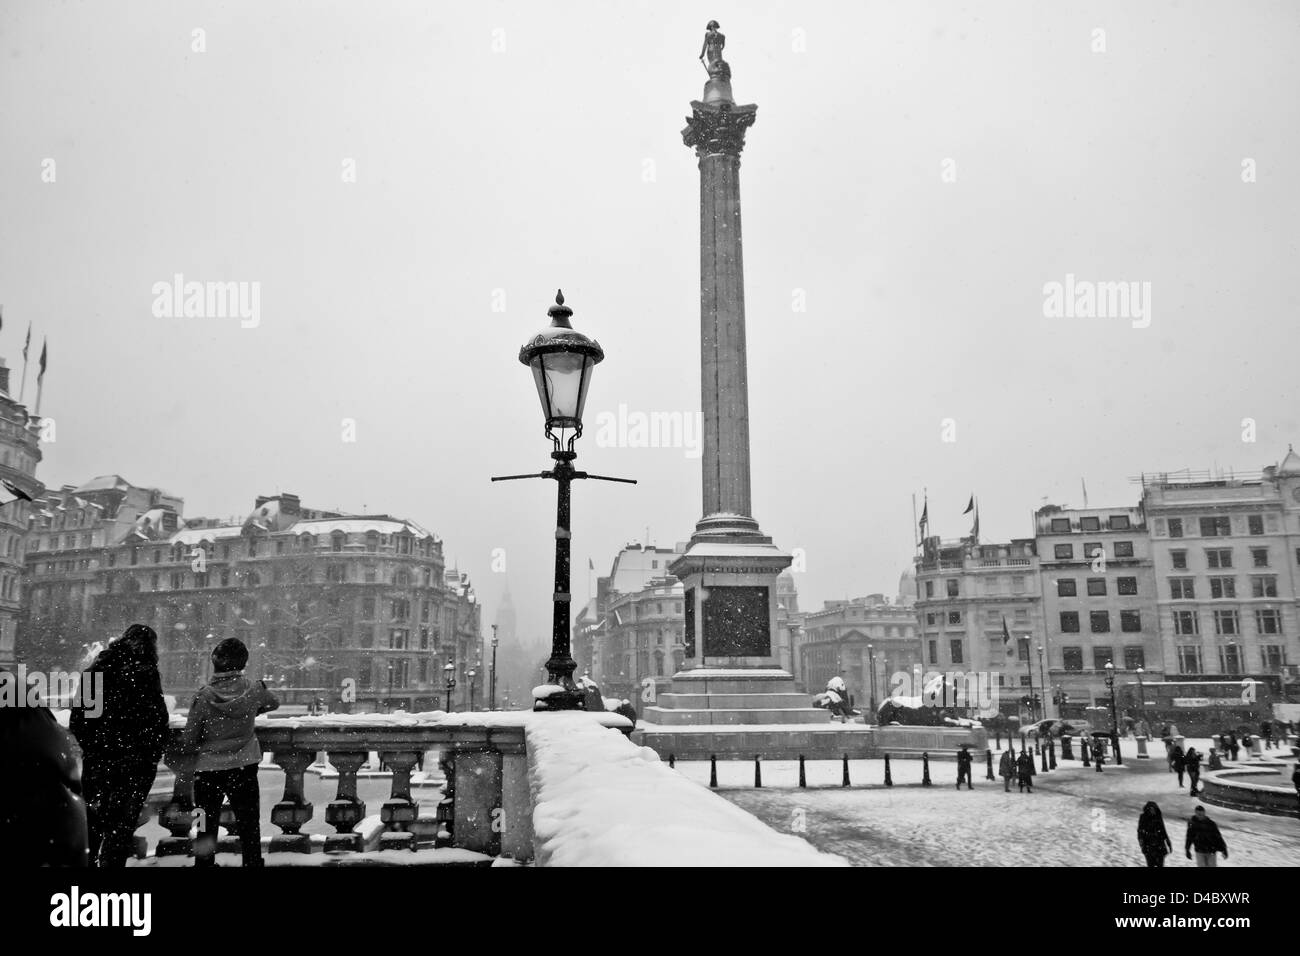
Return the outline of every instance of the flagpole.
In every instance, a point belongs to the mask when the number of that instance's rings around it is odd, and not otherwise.
[[[29,328],[23,351],[23,361],[22,378],[20,382],[20,388],[19,401],[21,404],[25,388],[25,383],[28,369],[29,357],[29,350],[31,335],[31,324],[29,321]]]
[[[47,353],[47,340],[43,342],[41,369],[38,374],[37,383],[37,396],[35,405],[34,416],[40,418],[40,412],[41,400],[43,392],[43,378],[45,370],[45,365]]]
[[[912,493],[913,528],[914,542],[914,552],[919,546],[918,536],[919,534],[919,528],[916,509],[915,508],[915,494]]]

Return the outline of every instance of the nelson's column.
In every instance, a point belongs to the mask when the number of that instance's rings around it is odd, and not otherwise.
[[[672,691],[644,710],[645,744],[682,754],[692,748],[671,729],[685,725],[827,724],[827,712],[810,707],[808,697],[795,691],[793,676],[780,667],[774,648],[777,576],[791,564],[791,557],[775,546],[752,517],[739,167],[746,131],[755,122],[756,105],[736,105],[732,97],[729,65],[721,58],[725,41],[716,21],[709,22],[700,57],[709,72],[702,101],[693,101],[682,140],[696,152],[700,174],[700,278],[703,445],[703,512],[686,551],[670,568],[685,588],[685,660],[683,669],[672,677]],[[720,734],[700,746],[725,751],[729,735]]]

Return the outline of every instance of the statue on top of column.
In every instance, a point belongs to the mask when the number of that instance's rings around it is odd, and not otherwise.
[[[725,45],[725,37],[719,30],[719,23],[715,20],[711,20],[707,25],[704,39],[699,58],[705,66],[710,77],[728,81],[731,75],[729,66],[722,58],[722,52]]]

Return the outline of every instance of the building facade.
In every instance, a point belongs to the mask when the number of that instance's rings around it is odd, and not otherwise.
[[[0,491],[0,579],[0,666],[11,667],[17,662],[24,593],[25,549],[26,530],[33,510],[32,502],[23,499],[22,494],[31,499],[39,499],[45,490],[35,476],[42,454],[40,449],[41,419],[29,414],[26,407],[10,395],[9,369],[0,358],[0,478],[22,493],[17,495],[7,488]]]
[[[882,593],[853,599],[827,601],[821,610],[806,612],[803,622],[805,639],[800,650],[803,687],[811,693],[819,692],[833,676],[844,678],[858,708],[872,712],[889,696],[892,676],[898,673],[912,674],[924,662],[915,613],[911,607],[894,603]]]
[[[1160,642],[1170,680],[1202,676],[1262,678],[1280,689],[1283,682],[1294,684],[1300,652],[1300,457],[1291,449],[1281,463],[1255,475],[1219,477],[1186,474],[1143,477],[1143,504],[1150,524],[1155,577],[1158,583],[1157,611]]]

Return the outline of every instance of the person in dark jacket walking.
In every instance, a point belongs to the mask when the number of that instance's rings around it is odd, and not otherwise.
[[[999,774],[1004,781],[1004,791],[1009,793],[1011,780],[1016,776],[1016,762],[1012,751],[1009,746],[1007,750],[1003,751],[1000,761],[999,768]]]
[[[1016,763],[1018,776],[1018,780],[1020,791],[1024,792],[1027,787],[1029,792],[1032,793],[1032,779],[1035,774],[1034,761],[1027,751],[1022,752]]]
[[[0,861],[16,868],[43,867],[84,867],[89,863],[86,806],[82,796],[81,778],[77,766],[74,741],[45,706],[0,706],[0,767],[4,767],[5,783],[0,788]],[[0,668],[0,681],[17,680],[17,676]]]
[[[1174,745],[1171,750],[1169,756],[1169,763],[1171,768],[1177,775],[1178,787],[1181,789],[1184,784],[1184,775],[1186,764],[1185,754],[1180,746]]]
[[[1164,857],[1172,852],[1172,843],[1167,833],[1159,806],[1153,801],[1149,801],[1145,805],[1139,819],[1137,829],[1137,838],[1148,867],[1164,867]]]
[[[223,797],[228,797],[236,818],[244,867],[263,865],[260,835],[260,794],[256,772],[263,755],[255,731],[255,717],[280,706],[263,681],[251,682],[242,675],[249,656],[245,644],[237,638],[227,638],[216,645],[211,655],[214,672],[211,682],[197,692],[179,746],[182,756],[198,755],[195,764],[195,804],[202,812],[194,853],[196,868],[215,865],[216,840]]]
[[[956,756],[958,774],[956,787],[959,791],[963,780],[967,783],[968,790],[973,789],[972,778],[972,757],[967,744],[962,744],[960,749]]]
[[[1199,783],[1201,756],[1193,747],[1189,747],[1184,760],[1186,771],[1190,781],[1190,791],[1189,795],[1193,796],[1199,794]]]
[[[1196,854],[1196,867],[1213,867],[1217,865],[1216,854],[1221,852],[1225,860],[1229,857],[1226,844],[1216,824],[1208,818],[1204,806],[1199,805],[1195,808],[1193,817],[1189,819],[1185,844],[1186,857],[1191,860],[1194,849]]]
[[[98,655],[82,680],[101,674],[103,682],[102,712],[96,715],[74,705],[70,717],[70,729],[83,752],[83,782],[89,826],[89,854],[94,865],[111,868],[122,867],[135,850],[134,834],[168,737],[168,715],[158,669],[157,636],[152,627],[135,623]]]

